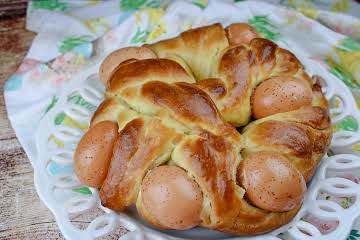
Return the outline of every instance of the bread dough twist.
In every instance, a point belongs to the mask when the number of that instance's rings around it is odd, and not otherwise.
[[[169,228],[150,213],[142,198],[142,182],[146,174],[161,165],[177,166],[184,170],[189,178],[196,183],[202,194],[201,210],[199,214],[199,225],[209,228],[240,235],[247,234],[258,234],[272,230],[288,222],[297,212],[301,205],[301,199],[293,202],[289,210],[283,211],[264,209],[268,202],[261,202],[251,190],[261,188],[261,183],[254,186],[247,182],[246,177],[252,174],[250,167],[255,161],[245,161],[259,154],[263,157],[286,158],[278,163],[291,172],[299,173],[299,182],[290,181],[281,185],[285,188],[302,189],[305,181],[310,180],[320,160],[326,151],[331,139],[331,132],[327,102],[322,93],[319,85],[306,74],[302,65],[293,54],[270,41],[257,37],[257,33],[246,24],[232,25],[225,30],[219,23],[210,26],[194,29],[183,33],[178,37],[138,48],[123,49],[106,59],[100,69],[100,76],[107,85],[105,99],[94,114],[90,128],[78,145],[75,156],[75,170],[80,180],[86,184],[100,189],[100,198],[104,206],[121,211],[135,203],[142,216],[155,226],[162,228]],[[250,122],[252,115],[252,95],[260,83],[279,77],[297,79],[307,83],[312,91],[310,105],[273,114]]]

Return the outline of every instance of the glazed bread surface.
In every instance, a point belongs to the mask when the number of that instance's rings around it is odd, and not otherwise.
[[[305,183],[310,181],[321,159],[327,151],[331,138],[328,104],[318,83],[306,73],[303,66],[293,54],[270,41],[259,37],[255,30],[246,24],[234,24],[225,29],[219,23],[183,32],[175,38],[136,48],[120,49],[105,60],[100,69],[101,80],[106,84],[105,98],[92,118],[90,128],[78,145],[75,155],[75,171],[83,183],[100,189],[100,197],[103,205],[117,211],[122,211],[135,203],[140,214],[155,227],[166,229],[185,229],[200,226],[238,235],[258,234],[270,231],[289,222],[300,208],[306,187]],[[174,195],[200,202],[198,214],[191,212],[182,219],[169,223],[152,210],[144,179],[148,179],[150,190],[151,176],[159,166],[176,166],[179,170],[179,178],[173,181],[174,186],[188,177],[193,184],[188,185],[202,194],[202,198],[185,196],[180,190]],[[306,94],[301,103],[295,101],[280,108],[269,108],[263,117],[254,117],[254,103],[263,97],[256,98],[254,93],[261,84],[276,84],[284,79],[291,82],[292,86],[302,85]],[[276,164],[285,167],[283,173],[274,172],[269,164],[260,168],[263,174],[272,174],[275,188],[263,189],[264,195],[253,194],[267,186],[251,180],[259,174],[251,170],[251,157],[276,158]],[[270,202],[275,202],[273,210],[268,207]],[[273,94],[271,99],[278,99],[279,95]],[[259,197],[268,197],[265,202]],[[159,206],[162,202],[159,195]],[[290,173],[283,176],[284,171]]]

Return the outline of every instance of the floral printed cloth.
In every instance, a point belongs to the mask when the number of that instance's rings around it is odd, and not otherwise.
[[[176,35],[180,32],[196,26],[209,24],[205,21],[196,24],[193,15],[198,11],[205,11],[211,1],[201,0],[188,0],[186,6],[190,10],[187,15],[168,18],[172,5],[170,0],[121,0],[111,1],[89,0],[78,1],[52,0],[34,0],[29,3],[27,18],[27,29],[38,33],[27,55],[19,68],[4,85],[7,113],[15,131],[31,162],[36,161],[36,151],[34,135],[39,122],[46,113],[56,106],[64,84],[71,81],[72,76],[96,60],[103,52],[130,45],[139,45]],[[283,5],[276,14],[280,19],[264,14],[257,15],[249,14],[246,22],[253,26],[264,37],[286,46],[291,45],[284,36],[292,31],[295,40],[307,35],[310,41],[321,42],[321,48],[313,47],[314,53],[312,58],[320,63],[332,74],[344,82],[352,92],[360,107],[360,19],[360,4],[355,1],[344,0],[268,0],[273,4]],[[323,233],[331,232],[339,223],[333,221],[323,222],[309,214],[303,219],[312,223]],[[344,130],[357,132],[360,124],[350,116],[333,126],[334,131]],[[62,112],[55,119],[54,125],[63,124],[86,128]],[[333,197],[324,193],[321,198],[338,202],[344,208],[348,208],[354,200],[350,197]],[[342,35],[335,33],[333,38],[325,38],[316,32],[315,27],[319,23]],[[91,110],[96,107],[82,99],[78,94],[66,99],[71,103],[85,106]],[[347,240],[360,239],[360,222],[357,221]],[[360,154],[360,143],[354,143],[350,149],[356,154]],[[134,25],[124,30],[124,23],[130,18],[134,18]],[[358,184],[360,174],[344,176]],[[246,1],[224,1],[224,3],[239,5]],[[82,194],[89,194],[89,189],[82,188],[77,191]],[[66,171],[56,166],[51,166],[53,172]],[[339,101],[335,100],[329,104],[340,105]],[[302,14],[317,21],[303,18]],[[229,21],[232,22],[232,16],[228,15]],[[296,31],[303,35],[296,36]]]

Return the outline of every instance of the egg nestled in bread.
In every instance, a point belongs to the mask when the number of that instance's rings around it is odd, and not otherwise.
[[[142,183],[139,198],[138,196],[137,208],[140,214],[151,223],[165,229],[188,229],[199,225],[203,199],[201,190],[195,181],[194,181],[187,175],[186,171],[176,166],[165,166],[167,165],[154,168],[147,173]]]
[[[252,96],[252,108],[253,116],[257,119],[272,115],[277,113],[284,112],[292,111],[304,106],[310,106],[312,99],[312,90],[310,84],[306,81],[297,78],[291,77],[273,77],[262,82],[257,86]]]
[[[308,76],[303,66],[294,54],[259,36],[254,28],[244,23],[236,23],[224,28],[219,24],[189,30],[174,38],[139,47],[129,47],[118,50],[108,56],[101,65],[99,75],[106,86],[105,99],[93,116],[90,128],[78,144],[74,158],[76,173],[82,183],[98,188],[102,206],[121,212],[135,203],[140,216],[157,228],[183,230],[198,226],[238,235],[250,235],[268,232],[289,222],[300,208],[306,192],[306,184],[311,178],[330,143],[331,133],[328,104],[319,85]]]

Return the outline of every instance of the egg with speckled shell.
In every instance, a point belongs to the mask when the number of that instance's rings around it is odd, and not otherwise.
[[[247,156],[240,164],[238,171],[238,180],[240,185],[243,186],[246,191],[245,196],[249,199],[251,203],[260,208],[271,211],[276,212],[290,211],[301,204],[306,191],[306,184],[304,179],[300,172],[295,168],[289,160],[280,154],[273,152],[259,152]]]
[[[107,175],[108,169],[112,155],[112,151],[115,140],[118,134],[118,124],[110,121],[103,121],[91,127],[90,131],[89,131],[83,136],[78,145],[74,155],[74,168],[77,175],[81,182],[85,183],[89,186],[94,187],[100,187]]]
[[[298,109],[304,106],[310,105],[312,100],[312,92],[311,85],[306,81],[291,77],[273,77],[259,84],[256,88],[252,96],[252,111],[254,118],[259,119],[271,115],[278,113],[290,111]]]
[[[167,229],[188,229],[197,226],[200,222],[200,215],[202,208],[203,199],[201,190],[197,184],[182,168],[175,166],[161,166],[155,168],[147,173],[141,185],[140,196],[138,199],[137,206],[139,213],[149,222],[156,226]]]

